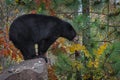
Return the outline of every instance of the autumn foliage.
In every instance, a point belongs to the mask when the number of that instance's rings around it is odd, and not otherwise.
[[[78,12],[76,12],[78,8],[74,6],[78,6],[83,5],[83,2],[79,5],[73,1],[78,1],[76,0],[14,0],[7,0],[5,1],[10,1],[12,4],[11,6],[14,6],[16,7],[13,11],[14,18],[15,16],[23,14],[23,5],[26,11],[26,7],[28,11],[29,12],[25,11],[25,12],[33,14],[37,14],[35,13],[41,14],[41,13],[54,16],[58,16],[63,19],[67,20],[67,17],[73,24],[74,28],[76,28],[76,32],[78,30],[79,37],[87,37],[81,34],[84,34],[88,28],[86,28],[86,26],[90,26],[91,31],[86,34],[90,34],[90,38],[91,40],[89,44],[86,39],[85,43],[90,46],[90,50],[88,50],[86,46],[82,44],[68,43],[70,42],[63,38],[60,38],[52,45],[48,51],[48,53],[55,55],[57,59],[55,64],[51,66],[48,66],[48,74],[49,80],[78,80],[74,77],[76,77],[77,72],[81,74],[77,75],[81,77],[81,80],[103,80],[101,79],[108,80],[119,80],[120,72],[120,67],[119,69],[120,63],[120,54],[119,56],[120,50],[120,43],[113,44],[116,42],[119,42],[120,38],[119,34],[120,32],[118,23],[119,24],[120,20],[118,19],[120,15],[110,15],[115,13],[117,10],[117,13],[120,12],[116,5],[110,3],[118,0],[102,0],[104,1],[97,0],[101,3],[96,3],[99,5],[91,5],[96,2],[91,0],[90,3],[89,8],[90,6],[90,11],[88,14],[90,13],[89,17],[84,17],[84,13],[82,14]],[[0,29],[0,59],[2,55],[5,58],[9,58],[14,61],[19,62],[22,60],[22,56],[19,50],[15,48],[13,44],[9,40],[8,34],[9,30],[9,26],[5,27],[3,28],[5,29]],[[114,5],[115,11],[110,5]],[[34,6],[29,5],[29,3],[32,3],[32,1]],[[0,70],[2,70],[4,66],[2,68],[0,63]],[[8,21],[13,21],[10,19],[8,19]],[[80,8],[84,10],[84,7]],[[80,40],[81,42],[85,42],[82,40]],[[83,0],[78,0],[79,1],[85,1]],[[14,5],[13,5],[14,2],[16,4]],[[20,5],[19,9],[18,5]],[[111,9],[113,9],[112,11],[111,13]],[[0,0],[3,1],[5,0]],[[16,5],[17,2],[17,7]],[[32,7],[27,7],[30,6]],[[18,11],[21,10],[22,10],[22,11]],[[61,55],[58,54],[60,53]]]
[[[1,34],[0,39],[0,48],[1,48],[0,52],[0,56],[9,57],[11,57],[11,59],[16,61],[19,62],[21,61],[23,57],[22,56],[19,50],[14,47],[14,46],[9,40],[8,31],[9,33],[9,27],[5,27],[4,30],[0,30],[0,36]]]
[[[41,6],[43,3],[45,6],[45,8],[48,12],[49,10],[49,14],[52,16],[55,16],[55,11],[51,8],[51,4],[52,4],[51,0],[34,0],[37,5],[37,6]],[[35,10],[32,11],[33,14],[38,12]]]

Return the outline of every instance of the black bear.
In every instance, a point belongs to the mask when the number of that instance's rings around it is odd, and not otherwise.
[[[44,55],[45,53],[52,44],[53,43],[55,42],[57,38],[62,37],[63,37],[69,40],[73,40],[75,38],[76,34],[75,30],[73,28],[69,23],[62,20],[56,17],[44,15],[36,14],[27,14],[23,15],[15,19],[11,25],[9,31],[9,37],[11,41],[12,41],[16,48],[20,49],[20,50],[22,53],[25,60],[29,59],[33,59],[33,58],[38,56],[41,57],[45,57]],[[36,55],[35,48],[35,44],[38,44],[38,55]]]

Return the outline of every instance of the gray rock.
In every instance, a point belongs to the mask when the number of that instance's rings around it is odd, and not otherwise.
[[[7,69],[4,70],[0,75],[0,80],[48,80],[47,65],[45,61],[43,60],[45,59],[40,58],[39,59],[35,59],[29,60],[24,61],[18,64],[16,64],[12,66]]]

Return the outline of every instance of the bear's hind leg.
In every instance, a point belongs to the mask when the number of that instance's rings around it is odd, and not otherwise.
[[[22,45],[20,49],[22,53],[25,60],[32,59],[36,57],[35,47],[34,44],[24,44],[23,47]]]

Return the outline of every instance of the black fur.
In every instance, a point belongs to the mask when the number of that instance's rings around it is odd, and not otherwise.
[[[35,14],[25,14],[27,15],[23,15],[19,17],[14,20],[10,27],[9,33],[9,37],[10,39],[17,48],[20,49],[23,55],[25,60],[30,59],[34,58],[32,57],[37,57],[35,51],[34,45],[37,44],[38,44],[38,52],[39,56],[44,56],[45,52],[47,51],[50,46],[51,45],[55,42],[57,38],[62,37],[69,39],[67,40],[72,40],[76,35],[76,33],[72,26],[69,23],[62,20],[56,17],[43,15]]]

